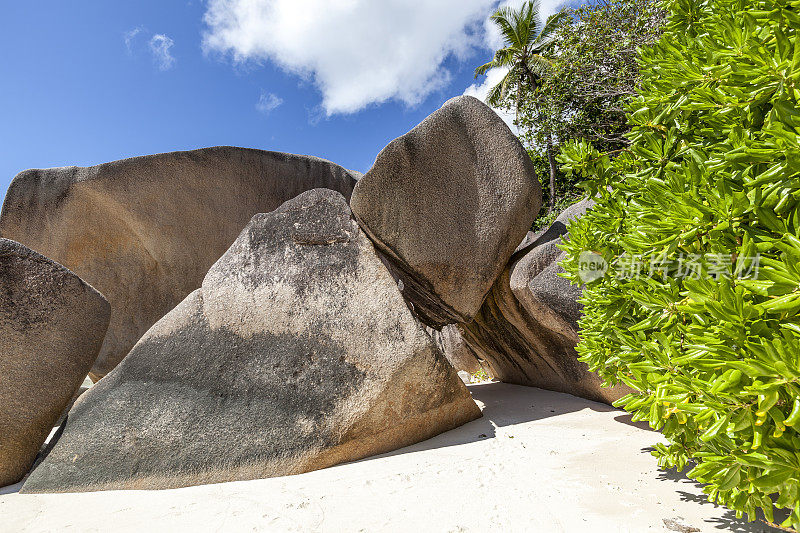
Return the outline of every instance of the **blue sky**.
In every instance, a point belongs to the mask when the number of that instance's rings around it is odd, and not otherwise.
[[[146,0],[129,1],[87,0],[39,0],[6,3],[0,23],[0,176],[0,192],[4,193],[14,175],[23,169],[73,165],[85,166],[132,156],[218,145],[231,145],[315,155],[359,171],[367,171],[379,151],[392,139],[406,132],[449,98],[464,93],[473,83],[473,68],[488,59],[497,36],[487,33],[486,19],[498,2],[494,0]],[[552,13],[559,0],[547,0],[542,10]],[[481,94],[480,79],[470,92]]]

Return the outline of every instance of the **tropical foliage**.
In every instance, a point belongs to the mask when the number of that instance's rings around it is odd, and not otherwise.
[[[500,68],[508,70],[502,80],[489,91],[486,99],[487,103],[495,107],[508,106],[508,97],[516,98],[517,106],[522,105],[522,100],[526,92],[535,90],[543,76],[547,73],[550,63],[546,56],[547,51],[550,47],[552,35],[562,15],[551,17],[545,26],[541,27],[539,12],[539,1],[526,1],[518,10],[507,7],[499,8],[490,18],[500,31],[504,44],[503,48],[496,51],[493,60],[475,69],[475,76],[484,75],[491,69]]]
[[[497,11],[492,18],[506,42],[492,61],[476,69],[476,76],[495,68],[505,68],[509,72],[488,94],[487,101],[490,105],[515,111],[521,139],[527,147],[540,175],[549,180],[545,199],[549,214],[562,201],[574,201],[579,193],[570,179],[559,170],[555,158],[561,144],[572,139],[587,139],[603,150],[613,150],[627,145],[625,135],[629,130],[624,108],[627,102],[635,96],[638,85],[638,49],[657,40],[666,21],[658,0],[609,0],[573,9],[566,9],[549,19],[543,29],[539,21],[538,3],[528,2],[518,10],[506,8]]]
[[[500,31],[505,45],[496,52],[493,60],[475,69],[475,76],[486,74],[490,69],[499,68],[507,71],[502,80],[489,91],[486,99],[487,103],[495,107],[515,108],[518,116],[525,101],[533,94],[537,93],[538,87],[550,69],[550,62],[546,55],[552,48],[552,36],[564,15],[560,14],[550,17],[545,25],[541,27],[538,0],[526,1],[518,10],[507,7],[500,8],[490,17]],[[553,210],[557,169],[553,139],[550,134],[545,141],[549,179],[549,214]],[[510,98],[514,98],[514,104],[510,103]]]
[[[555,138],[560,145],[572,139],[585,139],[593,143],[599,150],[608,151],[626,147],[629,141],[624,135],[630,130],[624,107],[636,95],[639,84],[639,48],[653,44],[659,39],[665,23],[665,14],[658,0],[609,0],[605,2],[564,10],[550,34],[549,67],[536,91],[528,93],[518,119],[523,138],[531,146],[544,146],[549,136]]]
[[[641,54],[641,85],[626,114],[633,129],[625,138],[629,144],[616,156],[583,140],[566,145],[561,158],[569,175],[582,177],[584,190],[597,198],[597,208],[570,226],[566,270],[574,283],[584,282],[581,263],[601,255],[609,269],[605,276],[587,284],[582,300],[585,306],[579,350],[583,360],[610,384],[622,381],[634,390],[617,403],[665,434],[670,444],[655,446],[662,467],[692,468],[688,476],[705,483],[709,498],[753,519],[758,508],[773,522],[773,506],[790,511],[783,527],[800,528],[800,200],[800,0],[668,0],[669,22],[664,38]]]

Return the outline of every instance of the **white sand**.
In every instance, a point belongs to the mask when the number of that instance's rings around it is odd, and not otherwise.
[[[326,531],[481,532],[485,531],[564,532],[722,531],[769,531],[764,524],[738,522],[728,510],[706,503],[699,487],[684,477],[659,471],[655,460],[645,449],[661,438],[658,434],[630,424],[625,414],[603,405],[554,392],[503,384],[492,383],[469,386],[484,411],[484,418],[419,444],[386,455],[297,476],[160,491],[121,491],[83,494],[17,495],[18,486],[0,489],[0,532],[36,531]]]

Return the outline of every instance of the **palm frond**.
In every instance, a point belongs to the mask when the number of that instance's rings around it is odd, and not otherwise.
[[[493,61],[499,66],[512,68],[517,59],[520,54],[518,49],[511,47],[506,47],[496,51]]]
[[[551,60],[539,54],[534,54],[528,58],[527,65],[529,71],[539,77],[545,76],[550,70],[553,64]]]
[[[503,99],[503,83],[499,83],[491,88],[485,100],[488,105],[495,107],[497,107]]]
[[[520,9],[516,13],[515,21],[520,33],[520,37],[526,45],[535,39],[538,32],[539,22],[539,11],[540,7],[539,0],[529,0],[522,5]]]
[[[502,36],[506,45],[515,45],[520,48],[523,48],[527,43],[521,40],[514,21],[515,11],[508,7],[504,7],[498,9],[490,18],[500,30]]]
[[[516,70],[511,69],[500,82],[491,88],[486,98],[486,103],[494,107],[500,107],[511,91],[518,83],[519,77]]]
[[[475,69],[475,77],[486,74],[490,70],[494,68],[501,68],[503,67],[512,68],[517,58],[517,49],[509,47],[496,50],[494,58],[490,61],[480,66]]]
[[[554,34],[563,20],[569,16],[571,16],[565,11],[563,11],[550,16],[541,31],[538,35],[533,44],[535,49],[540,50],[545,50],[552,42],[555,36]]]
[[[530,29],[525,16],[525,4],[521,9],[512,13],[511,22],[515,30],[515,31],[519,45],[523,47],[527,45],[530,39]]]
[[[528,67],[532,69],[547,69],[551,67],[553,63],[551,59],[543,55],[537,53],[532,55],[528,59]]]
[[[476,68],[474,72],[474,77],[477,78],[478,76],[486,74],[489,70],[498,66],[494,60],[486,63]]]

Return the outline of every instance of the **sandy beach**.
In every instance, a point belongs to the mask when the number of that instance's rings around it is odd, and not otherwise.
[[[736,520],[732,512],[706,502],[699,486],[682,475],[660,471],[648,448],[661,436],[629,421],[625,413],[597,403],[554,392],[499,383],[471,384],[470,389],[485,417],[426,441],[385,455],[296,476],[159,491],[120,491],[80,494],[18,495],[19,485],[0,489],[0,532],[111,531],[120,532],[149,531],[416,531],[467,532],[494,531],[560,532],[725,531],[748,532],[773,531],[764,524]]]

